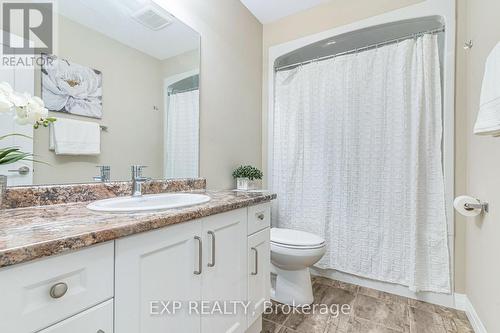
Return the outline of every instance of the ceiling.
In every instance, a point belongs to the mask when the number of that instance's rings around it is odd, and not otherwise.
[[[331,0],[240,0],[253,14],[260,22],[264,24],[273,22],[279,19],[293,14],[316,6]]]
[[[128,46],[161,60],[199,48],[199,35],[189,27],[177,19],[171,24],[160,30],[154,31],[144,26],[132,18],[130,15],[149,5],[154,5],[152,1],[147,0],[58,0],[56,9],[58,13],[80,24],[97,31]]]

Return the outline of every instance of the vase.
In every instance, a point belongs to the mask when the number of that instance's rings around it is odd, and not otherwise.
[[[7,186],[7,176],[1,175],[0,176],[0,209],[2,208],[3,204],[3,198],[4,198]]]
[[[253,189],[253,182],[248,178],[237,178],[237,190],[249,190]]]

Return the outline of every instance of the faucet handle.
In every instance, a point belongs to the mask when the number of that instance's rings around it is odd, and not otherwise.
[[[94,181],[107,182],[109,182],[111,177],[110,178],[111,171],[111,167],[108,165],[98,165],[95,167],[99,168],[100,172],[100,175],[95,177],[94,176]]]
[[[132,175],[133,179],[135,177],[141,177],[143,169],[147,167],[148,166],[142,165],[132,165],[131,167]]]

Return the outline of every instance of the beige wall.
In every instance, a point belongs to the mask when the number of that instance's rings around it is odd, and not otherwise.
[[[231,175],[233,169],[243,162],[261,167],[261,105],[262,71],[262,26],[238,0],[219,0],[215,1],[199,0],[156,0],[170,12],[201,34],[200,116],[200,175],[207,178],[208,188],[233,188],[234,184]]]
[[[485,62],[489,53],[500,40],[500,2],[496,0],[458,0],[459,24],[465,27],[458,38],[458,53],[464,53],[458,59],[457,69],[458,75],[457,80],[457,112],[465,121],[463,128],[465,132],[466,156],[467,188],[465,193],[490,202],[491,212],[483,217],[464,220],[467,226],[465,251],[466,255],[466,293],[486,328],[488,332],[500,332],[500,208],[500,138],[487,137],[473,135],[472,131],[479,105],[480,91]],[[462,44],[468,39],[473,39],[474,47],[469,51],[463,51]]]
[[[101,134],[101,154],[97,156],[58,156],[48,150],[49,131],[35,131],[36,137],[34,141],[34,151],[37,158],[51,165],[35,164],[34,184],[88,182],[98,173],[96,165],[103,164],[111,166],[112,180],[125,180],[130,178],[129,164],[141,164],[149,166],[147,175],[157,178],[162,177],[163,155],[163,99],[161,65],[160,61],[70,20],[60,16],[59,21],[59,49],[58,56],[73,62],[100,70],[103,75],[103,120],[74,116],[57,112],[51,114],[60,118],[69,117],[81,120],[96,122],[108,126],[109,130]],[[40,92],[39,82],[35,91]],[[154,104],[160,110],[153,110]]]
[[[284,18],[269,24],[264,25],[264,50],[271,46],[327,30],[373,16],[424,1],[425,0],[378,0],[374,1],[358,0],[332,0],[324,4],[296,14]]]
[[[200,54],[199,50],[194,50],[163,60],[161,64],[163,77],[167,78],[171,76],[187,72],[194,70],[199,70],[200,62]]]

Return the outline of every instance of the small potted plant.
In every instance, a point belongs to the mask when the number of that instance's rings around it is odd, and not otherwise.
[[[232,176],[236,179],[237,183],[237,190],[249,190],[254,189],[254,180],[261,180],[264,174],[258,169],[249,165],[245,166],[241,166],[234,170]]]
[[[48,117],[48,111],[43,102],[39,97],[33,96],[27,93],[21,93],[14,91],[10,85],[6,82],[0,82],[0,113],[12,113],[16,122],[20,125],[28,125],[33,126],[35,130],[41,126],[46,127],[57,119]],[[32,139],[31,137],[16,133],[0,136],[0,165],[6,165],[18,162],[24,160],[29,160],[38,162],[33,160],[33,154],[29,152],[23,152],[18,147],[2,145],[2,141],[9,137],[16,136],[20,136]],[[0,174],[0,208],[2,203],[2,199],[7,185],[7,177]]]

